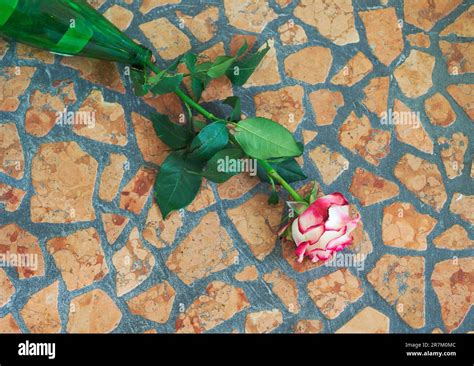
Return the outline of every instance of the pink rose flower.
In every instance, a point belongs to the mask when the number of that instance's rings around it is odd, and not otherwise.
[[[331,258],[334,253],[341,251],[347,246],[352,243],[353,238],[350,234],[356,227],[361,217],[352,218],[350,217],[348,200],[341,194],[337,192],[317,199],[299,216],[295,219],[291,225],[291,231],[293,239],[297,247],[296,252],[299,262],[302,262],[305,256],[309,257],[313,262],[321,261],[325,261]]]

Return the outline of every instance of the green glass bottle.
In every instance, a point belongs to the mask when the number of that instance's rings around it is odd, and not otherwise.
[[[0,0],[0,36],[4,38],[9,39],[47,50],[61,55],[74,56],[74,55],[118,62],[131,65],[136,68],[143,69],[151,57],[151,52],[146,48],[134,42],[84,0]]]

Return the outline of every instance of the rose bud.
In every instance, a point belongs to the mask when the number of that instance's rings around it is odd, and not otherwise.
[[[297,246],[296,253],[299,262],[302,262],[306,255],[314,262],[320,261],[325,261],[331,258],[333,254],[342,250],[347,246],[351,244],[353,239],[350,234],[356,227],[361,217],[351,218],[349,211],[349,205],[347,199],[340,193],[334,193],[320,198],[316,200],[300,215],[291,223],[291,232],[293,240]]]

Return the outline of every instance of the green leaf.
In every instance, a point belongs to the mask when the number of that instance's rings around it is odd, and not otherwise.
[[[157,203],[161,211],[163,218],[166,218],[170,212],[183,208],[192,202],[198,193],[202,182],[202,177],[192,171],[196,168],[187,160],[186,155],[181,152],[174,152],[170,154],[162,165],[158,174],[155,185],[155,195]]]
[[[208,125],[200,131],[198,135],[194,139],[191,144],[192,153],[190,154],[190,158],[197,161],[206,161],[218,152],[226,147],[229,141],[229,133],[224,123],[220,122],[215,122]]]
[[[248,56],[242,60],[236,60],[233,64],[228,70],[226,74],[233,84],[239,86],[243,86],[247,81],[253,73],[270,49],[268,43],[265,48],[256,52],[252,55]]]
[[[230,118],[231,121],[235,122],[240,121],[241,117],[241,101],[239,97],[234,96],[230,97],[229,97],[222,102],[232,107],[232,112]]]
[[[151,115],[151,120],[156,133],[161,140],[172,149],[180,149],[186,147],[192,139],[192,135],[190,131],[183,125],[176,124],[169,120],[168,116],[163,115],[155,113]]]
[[[246,154],[254,158],[265,160],[273,159],[283,157],[293,157],[300,156],[303,150],[288,130],[279,124],[269,119],[258,117],[242,120],[237,124],[236,129],[235,138]]]
[[[222,150],[216,153],[207,163],[202,173],[205,178],[213,182],[218,183],[223,183],[235,175],[239,173],[236,168],[233,172],[230,165],[230,161],[231,161],[243,158],[244,155],[241,149],[235,147]],[[226,162],[229,162],[228,167]]]
[[[146,81],[146,75],[144,70],[139,70],[131,68],[130,77],[133,88],[135,95],[140,97],[145,95],[149,92],[148,87]]]
[[[151,87],[151,91],[156,95],[160,95],[170,93],[175,91],[179,86],[183,80],[183,74],[176,74],[178,75],[168,76],[164,77],[154,85]]]
[[[195,54],[191,53],[187,53],[182,57],[181,61],[185,63],[186,68],[190,71],[188,72],[193,73],[195,69],[195,66],[197,62],[197,57]]]
[[[307,178],[297,161],[293,158],[276,163],[270,163],[270,164],[284,180],[290,183],[298,182]],[[270,182],[268,175],[265,170],[260,167],[260,164],[258,167],[258,175],[261,180],[265,182]]]
[[[243,55],[245,54],[245,53],[248,49],[248,45],[247,40],[244,40],[244,44],[241,46],[237,52],[235,57],[238,59],[239,58]]]
[[[195,77],[191,77],[191,88],[194,100],[197,101],[199,101],[203,92],[205,87],[204,86],[203,82],[200,79]]]
[[[212,66],[211,66],[207,72],[207,74],[210,78],[215,79],[219,78],[225,75],[228,70],[236,59],[235,57],[225,56],[220,56],[216,58],[216,59]]]

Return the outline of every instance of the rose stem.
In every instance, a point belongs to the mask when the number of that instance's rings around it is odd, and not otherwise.
[[[287,190],[294,199],[299,202],[303,202],[305,201],[280,175],[270,164],[263,160],[258,159],[258,163],[267,173],[270,177],[279,182],[282,187]],[[176,95],[184,102],[191,107],[201,114],[209,120],[216,121],[222,120],[215,116],[200,105],[187,95],[181,89],[177,88],[175,91]],[[160,73],[161,71],[150,59],[146,66],[156,74]]]
[[[269,163],[263,160],[258,159],[258,164],[266,171],[269,176],[281,184],[282,187],[285,188],[294,199],[299,202],[303,202],[305,201],[280,175]]]

